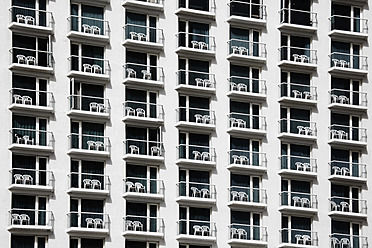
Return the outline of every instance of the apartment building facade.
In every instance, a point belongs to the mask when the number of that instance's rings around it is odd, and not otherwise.
[[[366,248],[371,235],[369,214],[372,204],[368,171],[370,141],[368,137],[370,122],[369,95],[369,1],[259,0],[94,0],[6,0],[1,12],[1,45],[0,75],[4,78],[1,116],[4,126],[0,154],[4,165],[0,177],[3,189],[0,222],[4,231],[0,235],[4,247],[19,248],[102,248],[119,247],[138,248],[295,247]]]

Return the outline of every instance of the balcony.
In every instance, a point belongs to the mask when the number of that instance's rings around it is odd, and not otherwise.
[[[234,224],[236,223],[229,225],[229,238],[227,242],[231,247],[254,246],[267,247],[268,243],[267,242],[268,237],[267,228],[262,226],[249,225],[239,224]]]
[[[327,71],[331,74],[335,76],[350,78],[357,79],[355,78],[362,79],[367,75],[368,71],[368,56],[342,53],[334,52],[329,55],[330,59],[330,69]]]
[[[193,108],[180,107],[176,109],[177,115],[177,120],[176,127],[183,131],[201,133],[211,133],[216,129],[215,120],[215,111],[207,109]]]
[[[232,149],[228,152],[229,158],[227,169],[228,169],[232,172],[244,174],[262,174],[266,173],[267,169],[267,162],[266,153],[262,153],[258,152],[243,150]]]
[[[37,75],[47,77],[51,76],[54,72],[54,61],[53,57],[52,52],[17,47],[13,47],[13,48],[9,50],[11,55],[11,65],[7,68],[13,71],[13,72],[26,73],[33,76]]]
[[[287,155],[282,155],[279,159],[280,166],[278,174],[282,176],[287,176],[291,178],[295,178],[305,180],[312,180],[317,177],[317,160],[313,158],[307,157]]]
[[[123,41],[122,45],[128,48],[142,52],[154,53],[155,51],[159,52],[163,50],[164,46],[164,37],[163,30],[157,28],[144,26],[133,24],[127,24],[123,27],[124,33]]]
[[[144,102],[127,101],[123,103],[123,122],[131,125],[145,127],[158,127],[164,124],[164,114],[163,105],[156,104]]]
[[[298,35],[299,33],[308,34],[313,34],[317,32],[318,22],[317,13],[309,11],[293,9],[286,8],[282,8],[279,12],[280,18],[280,24],[278,28],[279,30]]]
[[[237,64],[248,65],[246,64],[257,66],[266,64],[266,59],[267,53],[266,48],[266,44],[258,42],[248,41],[242,40],[232,39],[228,41],[228,53],[227,60],[233,63]]]
[[[151,13],[159,15],[160,12],[163,12],[164,8],[164,5],[163,0],[124,0],[122,4],[125,9],[132,10],[141,11],[147,14]]]
[[[310,217],[317,214],[318,212],[318,202],[317,195],[308,193],[281,191],[283,192],[279,193],[280,199],[280,204],[279,211],[280,211],[285,214],[294,214],[296,213],[302,216],[308,216]]]
[[[67,36],[71,41],[76,42],[88,44],[99,45],[107,45],[110,41],[110,27],[109,22],[105,20],[88,17],[72,15],[67,18],[68,27],[68,31]]]
[[[111,183],[108,175],[99,174],[85,173],[79,173],[75,172],[77,173],[72,173],[68,174],[69,188],[67,192],[70,196],[74,197],[104,200],[110,195],[110,189]]]
[[[179,204],[190,206],[199,207],[207,207],[205,206],[213,207],[216,203],[216,189],[214,185],[208,183],[188,182],[177,182],[178,194],[176,200]]]
[[[9,176],[10,176],[8,191],[9,190],[14,193],[30,195],[49,195],[53,194],[55,187],[55,180],[54,175],[52,171],[40,170],[21,168],[14,168],[9,171],[10,172]]]
[[[367,181],[367,168],[366,164],[356,163],[344,161],[336,161],[334,160],[328,163],[330,169],[330,173],[328,179],[333,182],[344,183],[348,185],[364,185]]]
[[[314,232],[310,230],[306,230],[292,229],[284,228],[279,231],[280,233],[280,243],[279,247],[298,248],[305,247],[314,248],[318,246],[318,237],[317,232]]]
[[[162,67],[141,64],[131,63],[126,63],[123,67],[123,76],[124,74],[123,84],[142,89],[153,89],[158,90],[164,87],[164,72]]]
[[[216,223],[208,221],[192,220],[178,220],[177,223],[178,229],[178,233],[176,239],[179,243],[198,244],[212,245],[217,241],[216,234]]]
[[[18,128],[12,128],[10,131],[10,145],[8,149],[12,151],[18,151],[34,155],[38,154],[39,155],[49,155],[54,152],[54,144],[55,142],[53,133],[49,131],[41,130],[28,129]]]
[[[54,222],[54,217],[52,212],[46,210],[24,209],[10,209],[8,216],[8,225],[7,230],[13,234],[32,235],[46,235],[50,234],[53,230]]]
[[[69,77],[98,84],[104,84],[104,85],[108,83],[110,79],[111,69],[109,61],[104,59],[72,55],[68,58],[69,62],[69,73],[66,75]]]
[[[339,125],[335,124],[333,125],[332,125],[328,128],[330,137],[328,144],[329,144],[335,147],[339,147],[348,149],[352,148],[359,149],[364,149],[367,145],[367,130],[366,128],[354,127]]]
[[[190,0],[177,0],[178,2],[178,7],[175,13],[176,15],[189,19],[197,18],[198,20],[205,21],[203,22],[208,21],[212,22],[215,18],[216,14],[216,5],[215,0],[204,0],[200,1]]]
[[[124,141],[124,154],[123,159],[128,162],[135,162],[133,163],[148,165],[148,163],[159,165],[164,162],[164,150],[162,142],[145,140],[128,139]]]
[[[356,17],[336,15],[332,15],[329,19],[330,27],[330,31],[328,34],[331,38],[336,40],[347,41],[351,43],[363,43],[368,37],[368,19],[360,18]]]
[[[334,233],[328,236],[330,236],[330,248],[346,246],[352,248],[357,248],[368,247],[368,239],[367,237],[354,235],[337,233]]]
[[[355,91],[339,89],[333,89],[329,91],[328,90],[329,98],[329,103],[328,107],[330,110],[334,110],[343,113],[354,114],[358,113],[362,114],[366,112],[368,108],[367,105],[368,101],[367,94],[368,93]]]
[[[68,98],[69,110],[67,113],[68,116],[75,119],[89,121],[93,121],[98,122],[96,121],[106,122],[110,117],[110,112],[111,108],[110,104],[109,99],[98,97],[91,96],[73,95],[69,95]]]
[[[283,140],[288,140],[289,142],[296,143],[296,141],[302,143],[311,144],[315,142],[317,138],[317,134],[316,123],[314,122],[302,120],[288,119],[284,119],[284,118],[279,121],[279,133],[278,138],[282,139]]]
[[[54,34],[54,27],[55,21],[52,13],[48,11],[29,8],[18,6],[13,6],[9,8],[10,18],[10,24],[8,27],[11,31],[24,34],[34,35],[41,36],[46,36]]]
[[[266,128],[267,126],[266,121],[266,117],[257,115],[253,115],[240,113],[230,113],[228,116],[228,126],[227,133],[233,136],[243,137],[245,138],[250,137],[263,138],[266,134]]]
[[[266,82],[265,80],[243,77],[235,76],[231,76],[228,80],[229,86],[229,90],[227,94],[232,100],[245,101],[252,101],[262,102],[266,100],[267,92]]]
[[[30,115],[28,114],[33,114],[36,116],[49,116],[54,113],[55,101],[54,96],[52,92],[18,88],[13,88],[9,91],[10,93],[10,105],[8,108],[14,113],[25,114]]]
[[[140,240],[155,241],[159,241],[163,239],[165,230],[164,222],[162,218],[153,217],[139,216],[133,216],[129,215],[123,218],[123,231],[122,236],[129,240]]]
[[[67,154],[73,157],[85,159],[92,159],[105,160],[110,157],[111,145],[109,137],[91,135],[83,134],[70,134],[68,136],[69,142],[68,140],[69,145],[68,149]]]
[[[176,164],[181,167],[185,168],[189,168],[203,170],[210,170],[216,166],[216,159],[215,148],[207,146],[191,145],[182,144],[177,146],[177,157]]]
[[[67,214],[68,220],[67,232],[70,236],[81,237],[104,238],[108,236],[110,231],[109,229],[110,225],[110,219],[108,214],[102,213],[80,212],[71,212]]]
[[[266,25],[266,19],[267,15],[266,10],[266,6],[261,4],[252,3],[235,0],[231,0],[227,3],[229,12],[228,15],[229,16],[226,21],[231,25],[244,27],[248,26],[252,26],[256,28],[264,28]]]
[[[358,220],[362,222],[363,221],[367,219],[367,200],[349,198],[339,197],[334,196],[329,199],[329,207],[330,211],[328,215],[333,218],[341,219],[347,221],[356,221]]]
[[[264,211],[267,207],[267,195],[265,189],[258,188],[242,187],[236,186],[232,186],[227,190],[229,190],[228,201],[228,206],[232,209],[240,210],[245,211],[248,209],[256,211]]]
[[[128,177],[123,180],[124,183],[123,198],[137,202],[142,202],[149,203],[147,202],[156,203],[161,203],[164,199],[164,193],[165,189],[163,180],[155,179],[142,178],[132,177]]]
[[[306,107],[316,107],[317,103],[317,88],[316,86],[301,84],[282,82],[279,86],[279,97],[278,102],[287,106],[291,107],[295,107],[299,105]]]
[[[277,65],[283,69],[303,73],[313,73],[317,68],[317,50],[311,50],[313,49],[294,47],[286,46],[282,46],[279,50],[279,55],[280,61]]]
[[[176,34],[178,47],[177,46],[176,52],[179,56],[183,56],[196,59],[200,59],[200,58],[212,60],[215,56],[216,51],[215,37],[207,35],[192,33],[180,32]]]
[[[211,74],[206,72],[201,72],[185,70],[180,70],[176,72],[177,76],[177,84],[176,89],[179,93],[190,94],[201,96],[211,96],[215,94],[216,90],[216,83],[215,74]]]

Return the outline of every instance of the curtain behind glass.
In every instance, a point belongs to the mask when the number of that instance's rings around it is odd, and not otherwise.
[[[202,208],[198,208],[190,207],[189,210],[189,219],[192,220],[210,221],[210,209]]]
[[[250,212],[249,212],[231,211],[231,224],[235,223],[238,224],[246,225],[250,225]]]
[[[82,24],[87,24],[91,26],[96,26],[100,28],[101,29],[101,33],[104,33],[104,25],[103,21],[98,21],[101,20],[103,20],[103,8],[99,7],[92,6],[82,5],[82,17],[86,17],[90,18],[99,19],[99,20],[95,20],[82,18]]]
[[[101,239],[81,239],[81,248],[102,248],[103,246],[103,240]]]
[[[33,236],[26,236],[12,235],[11,238],[11,248],[34,248],[34,242],[35,237]]]

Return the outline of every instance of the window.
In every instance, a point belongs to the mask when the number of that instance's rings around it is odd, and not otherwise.
[[[246,128],[259,129],[261,128],[260,123],[262,120],[260,122],[260,118],[259,114],[260,110],[260,106],[258,104],[254,104],[243,102],[230,101],[230,112],[229,116],[230,120],[230,127],[239,127]]]
[[[157,55],[137,52],[126,50],[126,59],[125,72],[126,77],[141,79],[157,81],[162,75],[158,66],[157,68],[157,59],[158,61]]]
[[[314,172],[316,168],[314,168],[316,165],[314,159],[311,158],[311,147],[302,145],[281,143],[281,168],[283,169],[287,169],[306,172],[307,171]]]
[[[361,189],[357,187],[341,185],[336,184],[332,183],[331,186],[331,197],[330,202],[332,211],[350,212],[355,213],[359,213],[366,214],[366,208],[367,208],[365,200],[361,199]]]
[[[281,23],[285,23],[296,24],[301,25],[312,26],[314,20],[313,19],[313,13],[310,12],[311,10],[312,1],[308,0],[281,0]]]
[[[104,131],[105,127],[104,124],[72,121],[71,124],[71,148],[80,149],[92,150],[105,151],[108,144],[108,142],[104,136]]]
[[[281,179],[281,205],[284,206],[302,207],[307,208],[312,208],[316,206],[317,201],[315,195],[311,194],[311,183],[306,181],[290,180]]]
[[[199,197],[204,198],[211,198],[212,187],[213,187],[210,183],[210,173],[207,171],[202,171],[190,170],[180,169],[179,172],[179,196]]]
[[[230,53],[235,54],[254,56],[256,57],[260,56],[260,49],[262,49],[259,44],[260,38],[260,32],[256,30],[249,30],[231,27],[230,28],[230,39],[229,43],[230,47]]]
[[[209,61],[196,60],[192,59],[187,59],[179,58],[178,84],[185,84],[194,86],[211,87],[215,87],[215,81],[214,74],[209,74]]]
[[[47,246],[47,237],[39,236],[25,236],[11,234],[11,248],[46,248]]]
[[[211,154],[212,148],[209,147],[209,142],[210,138],[209,135],[200,134],[192,133],[186,133],[180,132],[179,135],[179,154],[178,154],[180,159],[191,159],[198,160],[209,161],[213,158],[214,154]],[[202,155],[204,152],[204,156]]]
[[[231,210],[231,218],[230,233],[231,237],[229,238],[235,238],[251,240],[260,240],[261,238],[260,221],[261,217],[260,214],[248,212],[235,211]]]
[[[317,245],[315,244],[315,239],[314,235],[316,235],[311,231],[312,227],[312,220],[311,218],[291,216],[282,216],[282,228],[281,233],[282,243],[302,244],[311,245]]]
[[[105,90],[104,86],[94,84],[90,84],[72,79],[70,83],[70,97],[69,101],[70,105],[70,109],[74,110],[78,110],[96,112],[106,112],[108,107],[108,101],[104,97]]]
[[[78,199],[70,198],[70,206],[69,221],[70,227],[85,228],[107,228],[107,223],[108,219],[106,214],[104,214],[104,201],[100,200],[82,199]],[[96,219],[102,220],[100,222],[94,221]],[[96,226],[95,223],[99,223]]]
[[[260,149],[260,142],[256,140],[245,139],[230,137],[230,164],[247,165],[260,166],[263,159],[261,156]]]
[[[141,90],[133,89],[126,87],[125,96],[126,101],[125,103],[126,115],[130,115],[142,117],[157,118],[160,113],[157,103],[157,92],[145,91]]]
[[[331,43],[331,66],[335,67],[339,67],[357,69],[364,69],[365,64],[364,57],[361,56],[361,49],[360,45],[356,44],[343,42],[332,40]]]
[[[231,17],[233,15],[251,18],[263,19],[263,8],[262,1],[260,0],[241,0],[237,1],[233,0],[230,0],[230,13]]]
[[[75,238],[70,238],[70,248],[103,248],[104,246],[104,239],[91,239],[81,238],[77,238],[73,237]]]
[[[163,187],[162,183],[158,179],[158,170],[156,167],[148,166],[143,166],[130,164],[126,163],[126,177],[125,181],[126,183],[126,191],[129,192],[145,193],[156,194],[162,193]]]
[[[43,186],[52,186],[53,177],[50,171],[47,171],[48,158],[44,157],[19,155],[12,153],[12,183],[15,184],[36,185]]]
[[[331,148],[331,162],[329,163],[330,167],[330,171],[331,175],[340,175],[347,176],[362,177],[366,177],[366,170],[365,165],[360,163],[360,153],[356,151],[345,150],[333,148]]]
[[[360,224],[351,222],[347,222],[334,220],[331,220],[331,242],[334,243],[341,242],[345,244],[346,242],[349,246],[351,243],[353,247],[357,248],[362,247],[366,244],[367,240],[367,238],[365,237],[361,237],[360,234],[361,229]]]
[[[105,74],[105,70],[109,69],[107,61],[103,59],[104,57],[104,47],[100,47],[88,45],[71,43],[71,65],[70,69],[75,71],[88,72],[98,74]]]
[[[311,39],[307,37],[296,36],[292,35],[288,35],[282,34],[281,37],[281,60],[288,60],[296,62],[300,62],[311,63],[311,60],[314,59],[314,55],[311,49],[310,50],[311,44]],[[304,55],[301,57],[299,56]]]
[[[47,91],[48,87],[48,80],[43,78],[23,76],[14,74],[12,76],[12,94],[14,103],[21,103],[29,105],[41,106],[45,107],[50,106],[51,102],[54,102],[53,95]],[[19,101],[18,95],[21,97],[22,101]]]
[[[161,148],[162,150],[161,135],[161,130],[152,128],[141,128],[129,126],[126,126],[126,150],[127,154],[151,155],[156,156],[154,155],[159,155]],[[154,150],[157,150],[159,153],[155,153]]]
[[[281,74],[281,82],[280,89],[281,97],[290,97],[310,100],[315,98],[316,96],[316,92],[313,86],[311,86],[311,75],[309,74],[300,73],[292,72],[288,72],[282,71]]]
[[[92,161],[80,160],[71,160],[71,165],[70,186],[71,188],[92,189],[98,190],[102,190],[107,189],[108,179],[105,175],[104,169],[105,165],[103,162]]]
[[[331,96],[330,102],[332,103],[349,104],[353,105],[366,106],[366,100],[367,102],[366,96],[367,98],[366,93],[362,92],[361,91],[361,82],[358,80],[349,79],[343,78],[332,77],[331,80],[331,85],[330,98]]]
[[[158,206],[156,205],[143,203],[139,203],[127,202],[126,205],[126,219],[125,217],[126,225],[127,230],[137,231],[156,232],[160,232],[160,228],[162,228],[162,224],[158,217]],[[136,224],[137,221],[141,224]]]
[[[71,31],[78,31],[86,33],[91,33],[101,35],[105,34],[107,28],[109,28],[105,25],[104,16],[104,9],[100,7],[86,5],[78,4],[71,4]]]
[[[28,36],[24,36],[13,33],[12,50],[13,59],[13,63],[32,65],[46,67],[51,67],[52,59],[50,51],[51,46],[48,38],[32,37]]]
[[[36,145],[45,146],[49,145],[49,137],[47,130],[48,120],[43,118],[13,115],[13,125],[12,123],[13,131],[13,143],[19,144]]]
[[[47,210],[48,199],[46,197],[12,194],[11,210],[12,218],[12,224],[32,225],[37,226],[42,226],[51,225],[50,220],[51,217],[49,212]],[[22,215],[23,213],[26,217],[22,218],[18,220],[13,217],[14,215],[18,215],[18,216]],[[21,223],[16,222],[20,221]]]
[[[178,115],[179,121],[183,121],[200,123],[207,124],[214,124],[214,112],[210,110],[210,99],[208,98],[197,97],[191,96],[186,96],[180,95],[179,98],[179,106]]]
[[[179,234],[198,235],[202,236],[211,236],[211,232],[214,228],[210,220],[211,209],[207,208],[184,207],[179,207]],[[203,231],[202,226],[206,226],[204,233],[203,235]]]
[[[126,239],[125,243],[125,247],[130,248],[157,248],[158,246],[158,244],[157,243],[153,243],[137,241],[131,241]]]
[[[331,9],[331,29],[334,30],[339,30],[348,31],[359,32],[363,31],[360,29],[365,28],[365,26],[364,19],[361,19],[361,11],[362,11],[360,7],[358,7],[347,5],[343,5],[338,3],[332,2]]]
[[[199,23],[188,21],[179,21],[178,28],[179,29],[178,46],[180,47],[199,48],[207,50],[212,50],[209,48],[214,47],[214,38],[212,41],[212,37],[209,36],[209,24]],[[200,42],[205,43],[205,47],[200,46]]]
[[[158,42],[159,38],[159,34],[157,31],[157,17],[140,14],[126,11],[125,27],[125,31],[126,39],[131,39],[141,41]]]
[[[252,202],[257,203],[261,203],[264,196],[260,189],[261,187],[261,178],[257,176],[243,175],[235,174],[231,174],[230,177],[230,200],[233,201]],[[231,222],[234,223],[240,223],[238,222]]]
[[[178,0],[179,2],[179,8],[187,8],[197,10],[205,11],[209,11],[210,8],[209,5],[210,0]]]
[[[261,93],[260,89],[263,90],[263,85],[260,85],[260,69],[245,66],[230,64],[230,90],[235,90],[244,92]]]
[[[363,138],[365,134],[363,131],[364,129],[359,129],[360,123],[360,117],[358,116],[354,116],[331,112],[331,117],[330,138],[333,139],[335,138],[349,140],[359,141]]]
[[[12,0],[12,18],[13,22],[19,22],[17,19],[17,15],[22,15],[25,17],[32,17],[33,23],[40,26],[46,26],[47,24],[47,14],[46,9],[47,7],[46,0]],[[48,18],[50,18],[49,15]]]
[[[293,108],[286,108],[282,107],[281,110],[281,132],[289,132],[293,134],[301,134],[314,135],[315,129],[314,123],[310,122],[310,118],[311,114],[310,110],[299,109]],[[310,128],[307,133],[305,127]]]

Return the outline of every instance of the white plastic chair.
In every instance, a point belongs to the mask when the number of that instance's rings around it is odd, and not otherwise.
[[[141,193],[145,193],[146,191],[145,187],[142,183],[138,182],[136,182],[135,185],[136,192]]]
[[[26,214],[20,214],[20,221],[21,225],[26,224],[24,225],[29,225],[30,223],[30,217]]]
[[[350,240],[347,238],[341,238],[340,243],[341,247],[339,248],[350,248]]]
[[[312,170],[312,165],[309,163],[303,163],[304,171],[306,171],[311,172]]]
[[[190,187],[190,188],[192,192],[191,196],[194,197],[200,197],[201,196],[201,192],[198,188],[194,187]]]
[[[87,141],[88,149],[89,150],[96,150],[96,142],[94,141]]]
[[[145,117],[145,110],[141,108],[136,108],[137,117]]]
[[[24,135],[23,138],[25,144],[28,145],[34,145],[34,138],[30,139],[31,138],[27,135]]]
[[[306,55],[300,55],[301,62],[304,63],[309,63],[309,57]]]
[[[304,168],[303,163],[299,162],[295,162],[296,168],[298,171],[303,171]]]
[[[293,56],[293,61],[296,62],[300,62],[301,60],[300,55],[296,54],[291,55]]]
[[[102,74],[102,67],[100,65],[94,64],[92,66],[92,72],[98,74]]]
[[[127,188],[127,192],[134,192],[136,190],[135,186],[133,182],[128,181],[125,183],[127,187],[125,188]]]
[[[100,191],[101,187],[101,182],[100,181],[96,179],[92,179],[91,181],[92,185],[92,189],[99,189]]]
[[[247,232],[243,229],[239,229],[237,230],[239,237],[239,239],[247,239],[248,237],[247,236]]]
[[[344,139],[348,140],[348,135],[345,131],[341,130],[338,130],[338,134],[340,139]]]
[[[232,127],[238,127],[239,125],[239,123],[236,118],[230,117],[231,128]]]
[[[25,19],[25,23],[27,24],[34,25],[35,23],[35,18],[31,16],[26,16]]]
[[[311,245],[311,237],[308,235],[302,235],[303,243],[305,245]]]
[[[98,103],[98,112],[103,113],[107,112],[106,111],[106,109],[105,104],[101,103]]]
[[[211,120],[211,117],[208,115],[203,115],[202,118],[202,122],[205,124],[210,124]]]
[[[138,33],[134,32],[130,32],[130,36],[132,40],[133,40],[137,39],[138,41],[139,35],[138,37]]]
[[[307,198],[301,198],[301,206],[304,207],[310,208],[311,207],[310,202],[311,201]]]
[[[238,48],[239,50],[240,55],[248,55],[248,49],[245,47],[240,47]]]
[[[333,171],[333,175],[341,175],[341,171],[340,167],[336,166],[334,166],[332,167]]]
[[[340,243],[338,239],[335,237],[331,237],[331,242],[332,248],[335,248],[339,247]]]
[[[204,161],[210,161],[211,160],[210,155],[210,153],[208,152],[202,152],[201,155],[201,159]]]
[[[208,189],[204,188],[203,188],[199,191],[201,191],[201,197],[204,198],[210,198],[210,191]]]
[[[340,207],[340,206],[335,203],[334,201],[330,201],[331,207],[331,211],[339,211]]]
[[[237,84],[232,82],[230,84],[230,90],[235,91],[239,90],[238,89]]]
[[[133,108],[129,107],[125,107],[126,112],[127,116],[135,116],[135,110]]]
[[[24,174],[23,177],[23,183],[26,184],[31,185],[33,184],[33,180],[32,176],[28,175],[29,174]]]
[[[11,223],[12,225],[19,224],[17,225],[21,224],[21,219],[19,214],[11,214]]]
[[[346,68],[350,67],[349,66],[349,62],[348,62],[344,60],[340,60],[339,62],[341,65],[341,67]]]
[[[138,40],[141,41],[147,41],[147,35],[143,33],[138,33]]]
[[[22,103],[26,105],[32,105],[32,98],[29,96],[23,96],[22,99]]]
[[[89,64],[83,64],[83,72],[92,72],[92,66]]]
[[[160,156],[160,148],[156,146],[153,146],[149,149],[151,149],[151,156]]]
[[[344,176],[350,176],[350,172],[349,168],[345,167],[342,167],[341,170],[341,174]]]
[[[134,230],[133,223],[132,221],[128,220],[125,221],[126,231],[133,231]]]
[[[305,244],[303,243],[303,239],[302,235],[298,234],[295,235],[296,243],[297,244]]]
[[[209,236],[210,234],[210,230],[208,226],[203,226],[201,227],[202,229],[202,236]]]
[[[17,94],[15,94],[13,95],[14,101],[14,103],[18,104],[22,104],[23,102],[23,97]]]
[[[133,154],[139,154],[139,147],[135,145],[131,145],[129,146],[130,150],[130,153]]]
[[[204,80],[200,78],[195,78],[196,84],[196,86],[199,86],[204,87]]]
[[[100,28],[97,26],[91,26],[92,32],[92,33],[96,35],[100,35],[101,33],[101,28]]]
[[[293,206],[301,207],[301,198],[297,196],[293,196],[292,198],[293,202]]]
[[[245,121],[242,119],[237,119],[238,125],[238,127],[242,128],[246,128],[246,121]]]
[[[100,218],[95,218],[94,221],[94,227],[97,228],[103,228],[104,227],[104,223],[102,219]]]
[[[202,235],[202,230],[201,226],[197,225],[193,225],[194,233],[194,235]]]
[[[195,119],[195,122],[198,123],[203,123],[202,115],[200,114],[196,114],[194,115]]]
[[[236,155],[232,155],[233,160],[233,164],[240,164],[240,156]]]
[[[18,14],[17,13],[16,18],[18,23],[26,23],[26,20],[24,15]]]
[[[349,203],[345,202],[340,202],[341,210],[343,212],[349,212],[350,211],[350,207]]]
[[[238,91],[247,92],[247,85],[242,83],[240,83],[236,86],[238,87]]]
[[[99,151],[104,151],[105,150],[104,146],[104,142],[100,141],[96,141],[95,143],[96,147],[96,150]]]
[[[309,127],[304,127],[305,131],[305,135],[311,135],[309,136],[313,135],[313,129]]]
[[[343,104],[349,104],[349,98],[343,95],[340,95],[339,98],[340,103]]]
[[[335,139],[339,138],[339,135],[338,130],[332,129],[330,130],[331,138],[331,139]]]
[[[197,41],[193,41],[195,40],[191,41],[192,47],[193,48],[199,48],[199,42]]]
[[[19,144],[24,144],[24,140],[23,137],[19,136],[20,135],[15,134],[16,139],[16,143]]]
[[[90,25],[86,24],[82,24],[84,34],[85,33],[92,33],[92,29]]]
[[[27,62],[26,56],[19,54],[20,55],[16,55],[18,65],[19,64],[26,64]]]
[[[297,90],[292,90],[294,97],[295,98],[302,98],[302,92],[301,92]]]
[[[198,151],[194,151],[192,152],[194,156],[195,161],[196,160],[201,160],[202,158],[201,153]]]
[[[23,184],[24,183],[23,176],[20,174],[14,174],[13,178],[14,176],[14,183],[17,184]]]
[[[204,79],[204,87],[208,88],[212,87],[212,82],[208,79]]]
[[[248,165],[249,164],[249,160],[247,156],[241,155],[240,158],[240,164],[244,165]]]
[[[83,185],[84,189],[91,189],[92,187],[92,180],[90,179],[83,179]]]
[[[249,198],[248,199],[248,195],[244,192],[238,192],[238,194],[241,202],[242,201],[246,201],[247,202]]]
[[[237,233],[237,228],[235,228],[231,227],[230,229],[231,237],[232,239],[237,238],[239,238],[238,231]]]
[[[239,47],[237,46],[231,46],[232,52],[232,54],[239,54],[240,52],[239,51]]]
[[[36,65],[36,58],[33,56],[27,56],[26,59],[28,65]]]
[[[91,228],[90,227],[94,228],[95,227],[94,223],[94,219],[92,218],[86,218],[85,220],[87,224],[87,228]]]
[[[240,198],[237,191],[231,191],[231,197],[233,198],[230,198],[234,201],[239,201],[240,199]]]
[[[199,42],[199,48],[202,50],[208,50],[208,44],[205,42]]]
[[[147,80],[151,80],[151,72],[150,72],[146,70],[142,70],[141,72],[143,75],[143,79]]]
[[[94,102],[90,102],[89,105],[91,113],[92,112],[97,112],[98,110],[98,103]]]
[[[136,78],[136,71],[135,70],[131,68],[127,68],[126,70],[128,74],[128,77],[131,78]]]
[[[336,66],[340,65],[339,60],[337,59],[332,59],[333,65],[334,67],[338,67]]]
[[[307,134],[305,132],[305,128],[302,126],[297,126],[298,132],[298,134]]]
[[[310,92],[309,91],[305,91],[303,92],[304,96],[304,99],[309,100],[311,100],[312,97]]]
[[[331,94],[331,103],[337,103],[338,99],[338,96],[334,94]]]
[[[134,230],[137,231],[143,231],[143,224],[139,221],[133,221]]]

